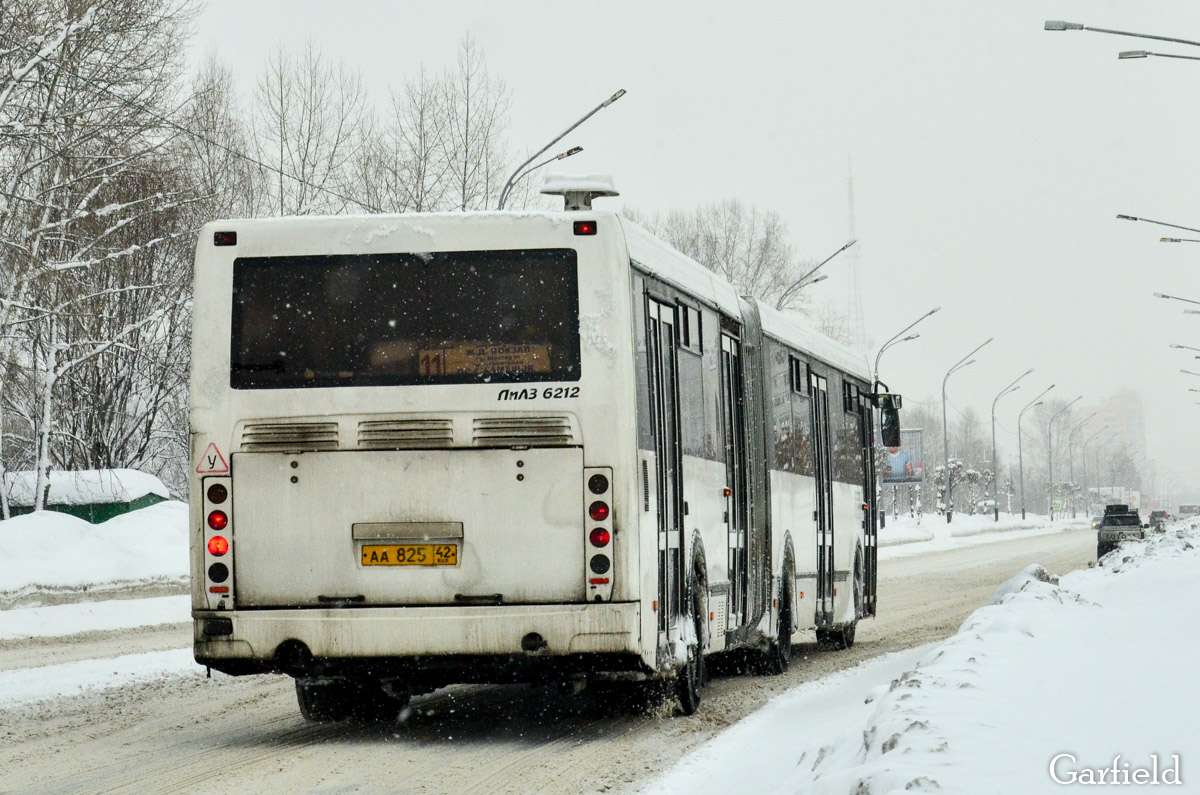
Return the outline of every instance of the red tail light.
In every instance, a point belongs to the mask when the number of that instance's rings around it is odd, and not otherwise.
[[[589,507],[589,515],[592,520],[599,522],[606,520],[609,515],[609,507],[604,501],[594,501]]]
[[[208,552],[214,556],[223,556],[229,551],[229,544],[227,539],[221,536],[214,536],[208,540]]]
[[[591,544],[596,547],[604,547],[608,545],[610,541],[610,534],[608,530],[604,528],[599,527],[592,530],[589,537]]]
[[[225,512],[218,510],[211,511],[207,518],[207,523],[210,528],[214,530],[222,530],[228,525],[228,517]]]

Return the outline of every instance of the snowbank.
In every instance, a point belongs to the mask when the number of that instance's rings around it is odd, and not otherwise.
[[[107,470],[50,471],[49,479],[50,485],[49,500],[51,505],[83,505],[97,503],[128,503],[150,494],[159,496],[166,500],[170,495],[165,485],[154,475],[131,469],[111,469]],[[6,472],[3,477],[3,486],[8,493],[11,504],[17,506],[33,506],[38,473],[31,471]]]
[[[180,502],[168,501],[122,515],[98,525],[58,512],[47,511],[16,517],[0,523],[0,596],[46,588],[66,588],[115,583],[128,583],[180,578],[188,576],[188,507]]]
[[[1101,568],[1069,573],[1056,583],[1040,566],[1029,567],[998,589],[993,604],[977,610],[952,637],[939,645],[892,656],[794,690],[694,752],[646,792],[727,792],[739,782],[754,781],[757,791],[818,793],[961,792],[965,793],[1060,792],[1063,785],[1051,778],[1051,764],[1060,780],[1088,775],[1098,782],[1098,769],[1113,767],[1132,781],[1137,769],[1170,768],[1178,755],[1183,783],[1195,785],[1191,768],[1200,758],[1200,742],[1194,729],[1200,709],[1200,686],[1193,671],[1200,656],[1200,564],[1200,533],[1194,525],[1174,525],[1142,542],[1129,542],[1103,560]]]

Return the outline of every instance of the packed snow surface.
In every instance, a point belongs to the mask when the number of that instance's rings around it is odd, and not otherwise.
[[[69,515],[51,511],[37,512],[0,522],[0,594],[49,588],[77,587],[118,582],[135,582],[187,576],[189,569],[187,528],[188,508],[182,502],[168,501],[122,515],[97,525]]]
[[[1127,542],[1093,569],[1073,572],[1058,579],[1033,564],[1000,587],[990,605],[980,608],[945,642],[883,658],[793,690],[698,749],[642,791],[648,793],[721,793],[742,790],[749,781],[763,793],[1018,793],[1061,792],[1065,782],[1091,782],[1120,783],[1119,791],[1159,790],[1170,783],[1169,769],[1178,768],[1184,791],[1196,783],[1192,767],[1200,761],[1200,735],[1196,730],[1200,694],[1194,670],[1200,655],[1200,533],[1193,524],[1176,524],[1144,541]]]
[[[191,647],[128,655],[112,658],[88,660],[0,672],[0,710],[67,696],[75,696],[90,690],[131,685],[175,675],[204,676],[204,670],[195,663]]]

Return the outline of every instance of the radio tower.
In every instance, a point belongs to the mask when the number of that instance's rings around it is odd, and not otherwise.
[[[847,313],[853,346],[860,349],[865,349],[866,345],[859,271],[860,267],[860,254],[862,247],[861,243],[849,249],[852,282],[847,304]],[[852,166],[848,158],[848,202],[849,230],[848,239],[856,239],[854,194]]]

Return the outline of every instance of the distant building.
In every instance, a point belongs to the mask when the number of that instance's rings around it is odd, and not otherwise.
[[[108,470],[52,471],[50,475],[50,489],[47,509],[72,515],[95,524],[128,512],[164,501],[169,498],[169,491],[157,477],[133,469],[110,469]],[[16,516],[32,512],[35,501],[37,474],[31,470],[5,473],[3,477],[3,488],[8,497],[11,515]]]

